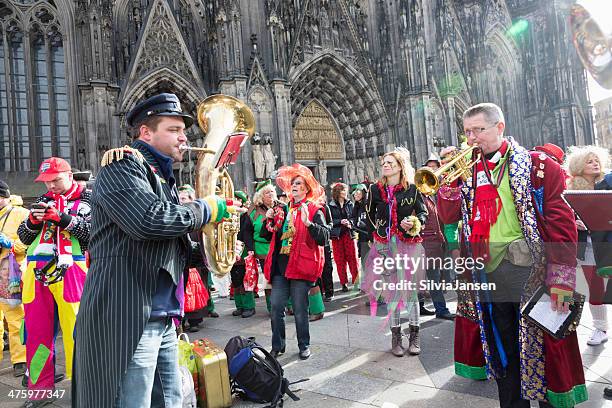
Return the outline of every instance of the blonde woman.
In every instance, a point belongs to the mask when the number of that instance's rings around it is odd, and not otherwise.
[[[593,319],[594,330],[587,344],[593,346],[600,345],[608,340],[607,331],[608,327],[607,312],[607,306],[603,302],[605,287],[604,279],[597,275],[590,234],[583,222],[578,218],[576,222],[578,230],[578,240],[579,244],[577,257],[584,273],[589,289],[589,306]],[[604,178],[604,169],[608,167],[608,154],[606,149],[594,146],[570,147],[566,162],[570,178],[567,188],[571,190],[593,190],[596,184]]]
[[[419,316],[418,291],[418,282],[424,278],[424,269],[416,265],[396,264],[389,268],[388,258],[407,256],[414,259],[425,256],[420,235],[421,226],[425,224],[428,214],[423,198],[413,183],[414,170],[410,163],[409,152],[405,149],[399,148],[382,156],[382,179],[370,187],[366,209],[368,220],[374,227],[373,235],[374,245],[369,252],[362,289],[368,293],[373,314],[377,304],[376,300],[381,296],[388,305],[392,339],[392,354],[401,358],[406,352],[402,344],[402,337],[400,313],[403,307],[407,311],[409,323],[409,344],[407,352],[412,355],[420,354]],[[396,290],[394,284],[407,282],[411,281],[412,285],[406,285],[405,289]]]

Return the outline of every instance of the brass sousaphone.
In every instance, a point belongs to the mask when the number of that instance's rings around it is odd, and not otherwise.
[[[198,152],[195,189],[198,198],[215,195],[225,199],[235,200],[233,183],[227,169],[230,164],[234,163],[241,147],[253,136],[255,128],[255,120],[251,109],[243,102],[231,96],[219,94],[208,97],[199,104],[197,114],[198,123],[205,135],[203,148],[185,147],[185,149]],[[231,271],[237,254],[236,247],[237,236],[239,229],[239,214],[231,214],[230,218],[217,223],[208,223],[203,229],[203,241],[208,263],[212,272],[219,276],[223,276]]]
[[[612,89],[612,33],[604,33],[600,27],[587,10],[582,6],[578,4],[574,4],[571,9],[570,24],[573,36],[573,41],[578,55],[583,65],[591,74],[596,81],[603,87],[608,89]]]

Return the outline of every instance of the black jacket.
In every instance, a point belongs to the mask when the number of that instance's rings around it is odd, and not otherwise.
[[[91,263],[83,291],[75,328],[74,366],[72,384],[72,405],[78,407],[112,407],[121,381],[149,319],[160,273],[168,273],[177,285],[192,255],[198,255],[186,234],[201,229],[209,214],[198,203],[178,204],[178,190],[157,175],[162,173],[150,151],[134,144],[143,156],[125,153],[122,158],[102,167],[96,179],[96,185],[91,197],[92,213],[91,232],[89,245]]]
[[[367,198],[363,197],[365,198],[360,201],[354,203],[353,209],[352,218],[354,222],[354,231],[358,233],[358,242],[372,242],[372,233],[373,227],[368,220],[366,209]]]
[[[400,226],[401,219],[414,215],[419,219],[422,225],[426,223],[428,212],[421,194],[412,183],[407,190],[403,189],[396,191],[394,195],[397,202],[397,228],[404,238],[408,238],[412,237]],[[368,197],[367,212],[369,220],[374,226],[374,231],[381,237],[386,238],[389,221],[389,211],[388,204],[383,198],[381,193],[382,185],[380,182],[370,186]]]
[[[353,212],[353,204],[350,200],[346,200],[343,207],[340,206],[339,203],[332,199],[329,204],[329,208],[332,216],[332,220],[331,239],[338,238],[343,234],[347,233],[351,235],[351,238],[355,238],[353,230],[346,227],[342,226],[341,221],[343,219],[347,219],[353,228],[354,227]]]
[[[591,232],[591,236],[597,269],[608,268],[612,266],[612,229],[608,231],[596,231]],[[612,173],[608,173],[604,179],[595,186],[595,190],[612,190]],[[605,302],[612,302],[612,284],[608,284],[608,289]],[[612,282],[611,278],[608,282]]]

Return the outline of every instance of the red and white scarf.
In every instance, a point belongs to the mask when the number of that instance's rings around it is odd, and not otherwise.
[[[495,181],[493,183],[491,172],[506,155],[508,151],[508,142],[504,139],[501,146],[490,160],[481,155],[481,159],[476,165],[476,170],[474,174],[474,181],[475,189],[474,204],[472,208],[472,216],[470,222],[471,230],[470,241],[472,249],[472,254],[474,258],[482,257],[486,263],[489,261],[489,247],[490,229],[495,223],[502,209],[502,202],[497,190],[505,173],[508,160],[505,160]]]
[[[63,234],[63,229],[56,225],[50,222],[44,222],[42,230],[40,235],[39,242],[33,254],[52,254],[56,248],[58,258],[57,262],[57,266],[70,266],[73,264],[72,251],[72,243],[69,234]],[[60,214],[66,213],[67,205],[68,201],[75,201],[73,208],[75,211],[78,206],[78,199],[83,189],[74,180],[71,186],[65,194],[56,194],[49,192],[46,196],[52,198],[56,207]]]

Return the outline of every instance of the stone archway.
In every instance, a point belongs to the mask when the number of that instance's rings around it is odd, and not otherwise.
[[[321,103],[316,100],[311,100],[298,117],[293,130],[295,161],[316,170],[315,173],[322,184],[326,184],[328,180],[343,177],[343,168],[342,164],[345,158],[343,142],[333,118]],[[328,171],[333,172],[328,178]]]

